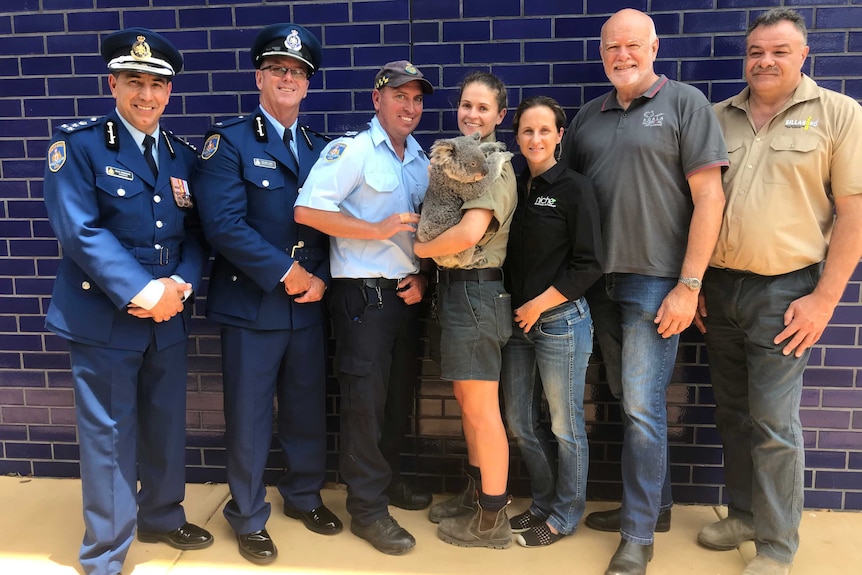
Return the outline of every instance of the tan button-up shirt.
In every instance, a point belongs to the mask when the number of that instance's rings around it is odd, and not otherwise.
[[[862,108],[854,99],[820,87],[806,75],[785,107],[757,132],[748,108],[749,87],[733,97],[714,106],[724,134],[731,166],[723,175],[723,185],[727,201],[719,238],[710,266],[753,272],[762,275],[777,275],[801,269],[824,260],[834,220],[833,197],[862,193]]]

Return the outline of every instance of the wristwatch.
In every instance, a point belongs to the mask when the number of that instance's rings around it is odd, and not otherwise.
[[[700,279],[692,277],[679,277],[678,282],[684,285],[693,291],[701,290],[702,284]]]

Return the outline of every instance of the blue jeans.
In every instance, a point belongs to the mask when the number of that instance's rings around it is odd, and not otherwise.
[[[660,510],[671,507],[669,468],[667,452],[667,425],[666,394],[675,362],[679,337],[661,338],[653,321],[663,300],[677,284],[678,279],[619,273],[605,274],[587,294],[612,393],[621,401],[623,415],[624,439],[621,462],[623,487],[621,519],[621,537],[642,546],[653,543],[655,525]]]
[[[772,277],[710,268],[704,278],[704,293],[708,315],[705,320],[711,378],[716,402],[716,424],[724,446],[724,469],[730,515],[754,524],[756,551],[781,562],[791,563],[798,547],[798,531],[803,505],[804,446],[799,412],[803,383],[802,378],[810,349],[800,358],[782,355],[784,343],[776,345],[772,339],[784,328],[783,315],[792,301],[812,292],[820,276],[819,264],[794,272]]]
[[[513,325],[513,334],[503,349],[501,381],[506,405],[506,416],[509,427],[516,438],[531,478],[532,503],[530,510],[533,515],[544,518],[561,534],[570,534],[576,529],[585,508],[588,462],[588,446],[585,428],[583,405],[586,369],[592,349],[592,327],[589,309],[584,298],[546,310],[527,335],[517,325]],[[556,439],[556,453],[541,421],[541,402],[543,389],[549,406],[552,432]]]

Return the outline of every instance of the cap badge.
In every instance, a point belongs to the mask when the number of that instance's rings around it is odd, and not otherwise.
[[[289,49],[298,52],[302,50],[302,43],[297,30],[292,30],[289,35],[285,38],[284,45]]]
[[[135,59],[148,59],[152,57],[152,53],[149,45],[147,44],[145,36],[141,35],[137,35],[137,41],[132,46],[130,53]]]
[[[418,71],[415,67],[415,66],[410,63],[408,63],[405,67],[405,73],[412,75],[417,75]]]

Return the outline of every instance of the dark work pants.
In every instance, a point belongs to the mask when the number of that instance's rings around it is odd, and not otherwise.
[[[382,289],[379,293],[373,288],[364,287],[355,280],[333,280],[328,302],[336,339],[335,370],[341,389],[341,423],[340,472],[348,487],[347,508],[353,519],[364,526],[388,515],[388,497],[384,494],[391,478],[391,467],[381,448],[381,439],[385,430],[389,440],[400,440],[404,433],[404,417],[387,427],[386,420],[396,403],[387,408],[390,386],[399,386],[396,402],[401,406],[406,404],[404,393],[411,393],[415,380],[415,363],[418,335],[417,306],[407,306],[393,289]],[[404,380],[405,373],[411,371],[408,365],[412,365],[412,379]]]

